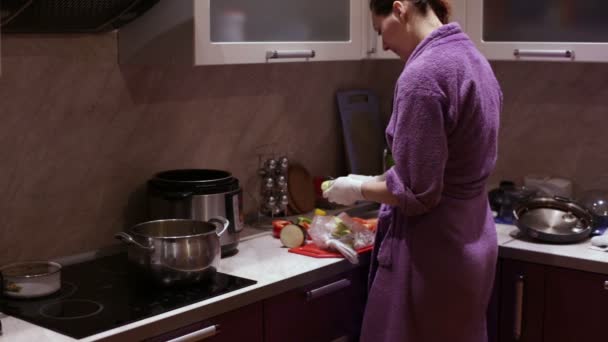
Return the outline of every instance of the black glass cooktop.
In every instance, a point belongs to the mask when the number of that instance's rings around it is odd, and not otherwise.
[[[257,283],[255,281],[217,272],[210,280],[196,284],[178,287],[160,288],[136,276],[129,267],[126,254],[119,254],[82,263],[66,266],[62,270],[62,289],[56,293],[40,299],[14,299],[0,298],[0,311],[32,323],[77,339],[89,336],[178,308],[233,291]]]

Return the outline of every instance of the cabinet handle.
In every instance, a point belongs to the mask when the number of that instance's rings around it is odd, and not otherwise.
[[[547,57],[570,58],[574,58],[574,50],[533,50],[519,49],[515,49],[513,53],[515,57]]]
[[[378,41],[377,41],[378,39],[375,31],[372,31],[371,35],[369,40],[370,48],[366,51],[368,55],[374,54],[377,52],[376,48]]]
[[[316,54],[315,50],[283,50],[285,51],[278,50],[266,51],[266,59],[275,59],[296,58],[315,58]]]
[[[199,341],[217,335],[220,331],[220,324],[204,328],[200,330],[172,339],[166,342],[190,342]]]
[[[522,335],[523,308],[524,284],[524,276],[520,275],[516,281],[515,286],[515,310],[514,317],[515,315],[514,324],[514,340],[519,341]]]
[[[343,279],[333,283],[323,286],[319,288],[308,291],[306,294],[307,301],[311,301],[322,296],[338,291],[351,285],[351,281],[347,279]]]

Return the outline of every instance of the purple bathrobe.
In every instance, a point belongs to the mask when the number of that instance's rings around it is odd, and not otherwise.
[[[385,134],[396,164],[387,173],[387,187],[399,200],[399,206],[381,206],[369,283],[370,289],[360,340],[368,342],[487,342],[485,315],[493,284],[497,254],[496,232],[485,188],[485,181],[494,168],[497,154],[497,135],[503,95],[489,64],[457,24],[447,24],[435,30],[413,52],[397,82],[394,97],[394,109]]]

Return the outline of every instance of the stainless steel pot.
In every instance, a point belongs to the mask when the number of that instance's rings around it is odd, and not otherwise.
[[[587,209],[571,200],[566,198],[556,196],[552,198],[548,197],[540,197],[534,198],[519,205],[514,211],[517,227],[524,233],[532,238],[548,242],[559,243],[573,243],[588,238],[592,231],[592,215]]]
[[[127,232],[117,233],[115,237],[128,244],[128,258],[131,263],[144,274],[150,277],[159,284],[164,286],[204,281],[214,274],[219,266],[220,258],[220,236],[228,229],[229,221],[222,217],[214,217],[207,222],[188,219],[173,219],[144,222],[133,227]]]
[[[230,223],[228,230],[220,238],[222,257],[231,255],[238,252],[239,235],[243,228],[242,207],[243,203],[242,190],[239,185],[239,181],[228,171],[208,169],[181,169],[165,171],[155,174],[153,178],[148,181],[147,188],[149,220],[170,219],[190,219],[206,221],[213,217],[219,216],[227,218]]]
[[[10,264],[0,268],[0,295],[3,295],[16,298],[34,298],[49,295],[58,291],[61,287],[61,265],[55,262],[39,261],[34,261],[30,262],[23,262]]]

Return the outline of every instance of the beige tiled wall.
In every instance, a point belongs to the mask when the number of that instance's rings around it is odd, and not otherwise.
[[[195,68],[179,67],[120,66],[116,62],[116,43],[114,34],[72,36],[3,36],[3,74],[0,78],[0,239],[0,264],[17,260],[58,257],[95,249],[116,243],[112,237],[114,233],[145,218],[144,182],[156,171],[172,168],[198,167],[228,169],[240,180],[246,191],[245,210],[255,210],[256,172],[260,153],[285,153],[293,160],[303,163],[314,175],[336,175],[345,171],[345,164],[341,132],[334,96],[337,89],[370,88],[380,96],[385,117],[390,108],[393,84],[402,65],[398,62],[335,62],[201,67]],[[578,188],[608,187],[608,155],[604,137],[608,120],[608,65],[529,63],[494,63],[505,94],[498,167],[491,181],[507,178],[517,180],[527,173],[546,173],[573,178]]]

